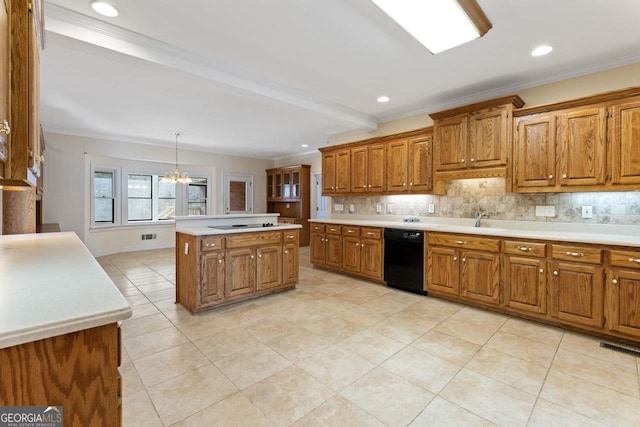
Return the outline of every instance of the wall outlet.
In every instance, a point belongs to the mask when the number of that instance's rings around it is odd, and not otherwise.
[[[290,203],[286,203],[286,208],[289,209],[290,207]]]
[[[555,217],[555,206],[553,205],[539,205],[537,206],[536,207],[536,216],[539,217]]]
[[[344,208],[343,204],[335,204],[334,206],[334,210],[337,212],[341,212],[345,209]]]
[[[387,204],[387,213],[392,213],[393,211],[392,205],[391,204]]]
[[[349,207],[349,212],[354,213],[355,211],[355,206],[354,204],[350,204]]]
[[[433,203],[429,203],[431,204],[428,204],[428,213],[433,214],[435,211],[435,207]]]
[[[585,219],[592,218],[592,206],[582,206],[582,218],[587,218]]]
[[[376,212],[378,213],[382,213],[382,205],[378,204],[377,206],[376,204]]]

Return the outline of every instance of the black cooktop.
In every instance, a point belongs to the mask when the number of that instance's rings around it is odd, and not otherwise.
[[[210,228],[220,229],[227,230],[239,229],[254,228],[273,227],[277,225],[276,224],[270,223],[264,223],[260,224],[241,224],[227,225],[223,225],[207,226]]]

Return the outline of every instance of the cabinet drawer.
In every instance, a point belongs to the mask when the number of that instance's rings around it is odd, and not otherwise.
[[[224,245],[224,237],[208,237],[201,239],[201,251],[205,252],[207,251],[218,250],[223,249]]]
[[[226,237],[226,248],[237,248],[257,246],[268,244],[277,244],[281,243],[282,232],[258,232],[252,233],[240,234]]]
[[[325,232],[328,234],[341,234],[342,230],[342,226],[338,225],[327,224],[325,227]]]
[[[359,237],[361,229],[357,226],[344,226],[342,229],[342,234],[346,236]]]
[[[504,252],[507,254],[521,255],[525,255],[539,257],[546,257],[546,244],[542,243],[537,243],[521,241],[504,240]]]
[[[500,240],[498,239],[487,238],[445,234],[433,233],[428,233],[428,243],[431,245],[457,247],[463,249],[479,250],[493,252],[499,252],[500,248]]]
[[[633,268],[640,268],[640,251],[627,251],[611,250],[610,253],[610,265],[615,266]]]
[[[377,239],[381,240],[382,238],[382,229],[378,228],[361,227],[361,236],[365,238]]]
[[[325,231],[325,226],[324,224],[320,224],[312,223],[311,226],[311,232],[322,233],[326,232]]]
[[[552,258],[555,259],[587,263],[600,264],[602,259],[602,250],[597,248],[582,246],[552,244]]]
[[[285,243],[298,242],[298,238],[299,234],[298,230],[289,230],[283,232],[283,242]]]

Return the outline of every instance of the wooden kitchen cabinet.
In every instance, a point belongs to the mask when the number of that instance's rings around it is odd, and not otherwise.
[[[350,191],[353,193],[384,193],[386,189],[386,156],[387,148],[385,143],[365,145],[351,149],[351,187]]]
[[[343,226],[343,262],[342,269],[349,272],[370,277],[377,280],[383,280],[383,250],[382,229],[378,228],[351,226]]]
[[[430,192],[433,188],[433,135],[426,135],[417,137],[409,138],[408,143],[408,169],[409,191],[419,193]]]
[[[632,336],[640,338],[640,251],[633,251],[611,250],[609,254],[610,260],[610,267],[607,273],[606,291],[607,311],[607,325],[608,329]]]
[[[408,139],[400,139],[398,140],[389,142],[387,150],[387,191],[390,193],[404,193],[408,191]]]
[[[281,223],[300,224],[301,225],[299,246],[309,246],[309,223],[311,208],[310,179],[310,165],[301,164],[276,168],[266,169],[267,187],[267,213],[279,213],[278,222]]]
[[[552,244],[552,255],[550,283],[550,313],[552,317],[571,323],[601,328],[604,322],[604,285],[601,249],[585,246],[579,246]]]
[[[498,304],[500,297],[500,243],[498,239],[461,235],[437,233],[429,233],[427,237],[428,244],[427,251],[427,276],[426,285],[427,291],[443,292],[452,295],[459,295],[464,298],[490,304]]]
[[[328,196],[336,194],[336,151],[332,151],[328,152],[322,152],[322,196]]]
[[[546,314],[547,310],[547,292],[546,243],[537,242],[504,240],[503,302],[506,307],[527,313]]]
[[[472,178],[479,178],[491,176],[506,176],[510,156],[512,136],[512,116],[514,109],[522,107],[524,103],[520,97],[514,95],[430,114],[434,122],[434,167],[436,180],[442,180]]]
[[[323,174],[323,194],[324,196],[350,192],[351,186],[351,148],[333,150],[328,152],[323,152],[322,168]]]
[[[338,269],[342,267],[342,240],[341,233],[342,227],[334,224],[325,224],[313,223],[311,227],[311,238],[310,259],[312,264],[331,267]]]
[[[277,291],[292,288],[298,282],[299,242],[299,229],[281,231],[267,231],[210,236],[194,236],[178,232],[176,238],[176,246],[182,250],[176,252],[176,301],[193,313],[239,300],[256,297]]]
[[[616,91],[550,105],[524,109],[514,112],[515,124],[513,186],[514,192],[563,192],[636,190],[640,188],[640,122],[640,87],[621,91]]]
[[[640,99],[636,99],[631,101],[614,104],[611,109],[611,121],[612,123],[610,137],[612,152],[612,184],[633,185],[640,188]]]

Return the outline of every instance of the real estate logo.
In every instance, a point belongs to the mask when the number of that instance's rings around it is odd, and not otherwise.
[[[0,427],[63,427],[63,406],[0,406]]]

